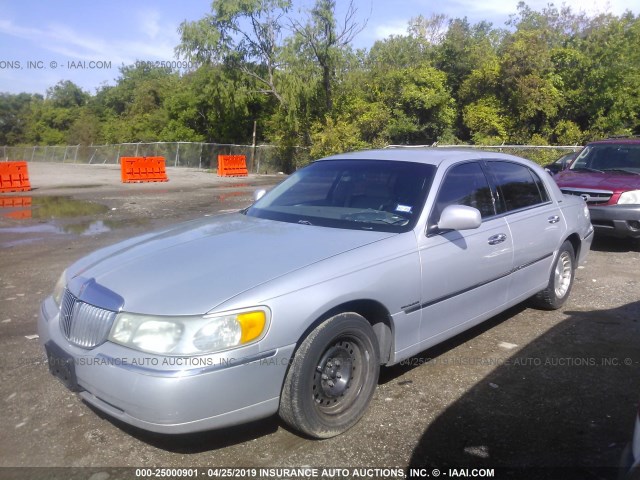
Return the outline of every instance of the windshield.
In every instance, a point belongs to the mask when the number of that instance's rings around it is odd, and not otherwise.
[[[435,171],[435,166],[408,162],[369,160],[327,160],[314,163],[296,172],[247,209],[246,215],[286,222],[340,228],[395,232],[407,231],[413,228],[420,214]]]
[[[640,174],[640,144],[612,144],[596,144],[586,146],[570,167],[571,170],[576,171],[607,172],[635,174]]]

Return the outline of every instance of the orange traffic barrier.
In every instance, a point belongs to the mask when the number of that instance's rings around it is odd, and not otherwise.
[[[0,208],[9,208],[32,207],[32,197],[8,196],[10,197],[4,197],[0,198]]]
[[[242,155],[218,155],[218,176],[248,176],[248,172],[246,164],[246,156]]]
[[[30,191],[31,187],[28,174],[27,162],[23,161],[12,161],[10,162],[0,162],[0,192],[7,192]]]
[[[156,182],[168,182],[168,177],[165,168],[165,161],[164,157],[120,157],[121,169],[121,178],[123,183]]]
[[[4,217],[18,220],[32,218],[32,197],[2,197],[0,200],[0,208],[5,209],[10,209],[10,211],[2,214]]]

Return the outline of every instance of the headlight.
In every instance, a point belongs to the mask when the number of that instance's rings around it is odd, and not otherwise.
[[[125,313],[120,313],[117,316],[110,334],[109,339],[117,343],[139,350],[152,353],[170,353],[177,345],[182,337],[184,330],[182,319],[172,318],[166,318]]]
[[[54,287],[52,294],[53,299],[58,306],[60,306],[62,298],[63,293],[66,286],[66,269],[61,275],[57,281]]]
[[[197,355],[216,352],[251,343],[261,338],[267,330],[270,314],[268,308],[260,307],[240,311],[202,316],[165,317],[125,313],[118,314],[110,333],[109,340],[134,349],[150,353],[178,355]]]
[[[623,192],[620,196],[618,200],[618,204],[640,204],[640,190],[633,190],[631,191]]]
[[[199,351],[213,351],[225,349],[229,346],[235,346],[239,344],[242,334],[240,325],[233,316],[228,317],[223,317],[214,319],[201,328],[196,334],[193,339],[193,344]]]

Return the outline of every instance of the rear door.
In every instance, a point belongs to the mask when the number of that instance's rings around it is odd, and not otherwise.
[[[524,299],[538,292],[547,285],[555,251],[557,250],[566,229],[566,223],[560,210],[551,198],[538,174],[527,166],[518,163],[500,160],[489,160],[487,165],[495,186],[497,197],[496,207],[498,212],[504,214],[513,243],[513,271],[509,288],[509,299]]]

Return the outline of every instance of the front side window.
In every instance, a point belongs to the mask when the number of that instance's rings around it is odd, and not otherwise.
[[[534,171],[523,165],[511,162],[497,161],[489,161],[488,165],[495,181],[499,197],[498,207],[501,212],[509,212],[538,205],[549,201],[549,197],[543,183]]]
[[[448,170],[439,190],[431,217],[430,223],[436,224],[443,210],[446,206],[455,204],[473,207],[479,210],[483,219],[492,216],[496,214],[493,196],[485,175],[480,165],[475,162],[471,162],[454,166]]]
[[[297,171],[245,211],[246,215],[279,221],[341,228],[396,232],[408,231],[414,227],[422,209],[433,178],[435,167],[431,165],[397,161],[367,160],[322,160]]]

